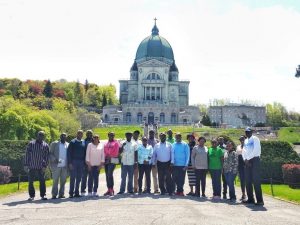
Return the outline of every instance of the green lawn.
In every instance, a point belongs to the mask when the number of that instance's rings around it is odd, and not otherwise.
[[[174,133],[179,132],[183,134],[183,138],[185,139],[187,134],[193,132],[197,134],[199,136],[204,136],[209,139],[222,135],[225,135],[231,137],[237,144],[239,136],[245,133],[243,129],[231,129],[211,128],[207,127],[201,128],[195,128],[191,126],[164,126],[159,128],[159,132],[164,132],[168,130],[168,129],[172,129]],[[125,137],[125,133],[126,131],[130,131],[139,130],[143,135],[143,129],[142,127],[131,125],[133,126],[125,125],[112,125],[112,126],[94,129],[95,133],[99,134],[101,139],[107,139],[107,134],[110,130],[111,131],[115,132],[115,137],[118,139],[124,139]]]
[[[285,128],[281,128],[278,132],[278,137],[280,141],[286,141],[290,143],[300,142],[300,127],[287,127]]]
[[[282,199],[292,201],[298,203],[300,203],[300,189],[293,189],[291,188],[287,185],[279,184],[281,185],[273,185],[273,190],[274,196],[279,198]],[[270,184],[263,184],[262,187],[263,193],[270,195],[272,195],[271,188]]]
[[[0,185],[0,197],[5,196],[19,192],[24,192],[28,190],[28,182],[21,182],[20,184],[20,188],[18,191],[18,183],[12,183],[8,184]],[[52,184],[52,180],[48,180],[47,182],[46,180],[46,186],[51,186]],[[37,182],[34,183],[34,186],[37,188],[39,184],[38,180]]]
[[[273,191],[274,197],[277,197],[281,199],[291,201],[300,204],[300,189],[293,189],[288,186],[289,185],[279,184],[273,184]],[[272,196],[271,185],[269,184],[262,184],[262,189],[263,193]],[[238,176],[236,179],[236,183],[235,183],[237,187],[240,187],[240,182]]]

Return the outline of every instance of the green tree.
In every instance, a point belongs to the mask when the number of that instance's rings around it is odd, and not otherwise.
[[[48,80],[45,85],[43,92],[44,96],[48,98],[51,98],[53,95],[53,88],[52,84],[50,80]]]
[[[206,114],[204,114],[200,122],[202,122],[200,123],[206,126],[211,126],[211,122],[210,117]]]

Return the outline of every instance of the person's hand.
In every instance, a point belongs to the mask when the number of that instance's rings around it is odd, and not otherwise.
[[[89,173],[91,170],[91,165],[87,165]]]
[[[69,169],[72,170],[73,170],[73,165],[71,164],[69,164]]]
[[[138,163],[136,161],[134,164],[134,169],[136,169],[138,165]]]

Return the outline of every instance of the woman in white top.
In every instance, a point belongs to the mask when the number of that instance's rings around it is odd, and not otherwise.
[[[243,156],[244,146],[245,136],[242,135],[239,139],[239,140],[241,144],[237,146],[237,147],[236,151],[238,155],[238,172],[241,186],[242,194],[241,201],[242,199],[242,201],[246,199],[245,190],[245,171],[244,169],[245,165],[242,154]]]
[[[89,174],[88,181],[88,196],[97,196],[97,192],[99,180],[99,173],[101,168],[104,164],[105,160],[104,149],[104,144],[99,142],[99,138],[98,134],[93,136],[93,140],[92,142],[88,144],[86,154],[86,163],[88,167]]]

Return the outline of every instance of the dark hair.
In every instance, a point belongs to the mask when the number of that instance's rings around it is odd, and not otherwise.
[[[140,131],[139,130],[136,130],[132,133],[140,134]]]
[[[206,142],[206,138],[202,136],[201,135],[198,139],[198,143],[201,139],[205,140],[203,141]]]

